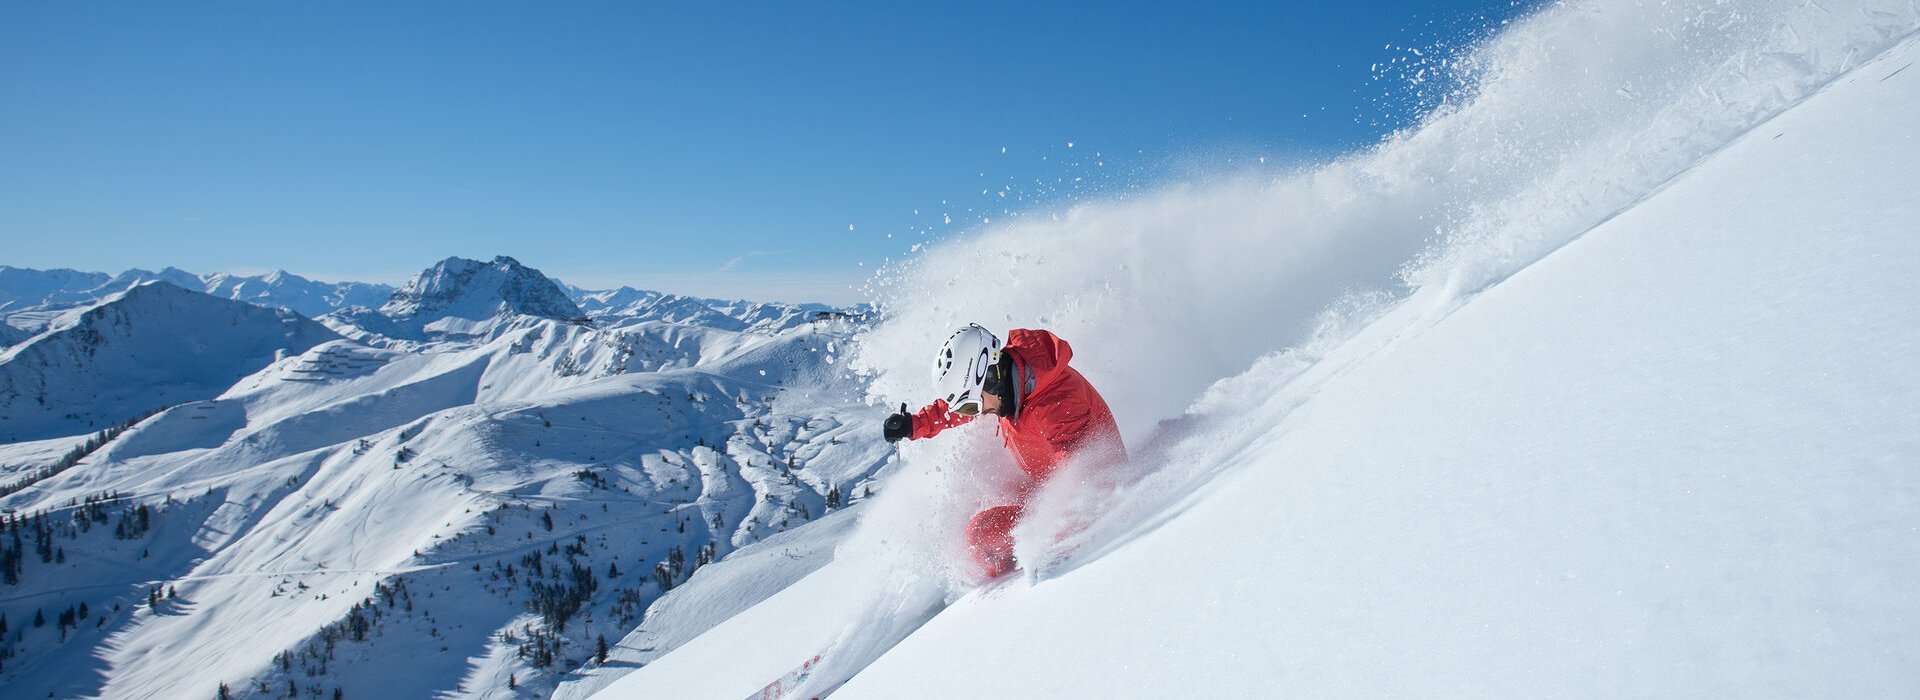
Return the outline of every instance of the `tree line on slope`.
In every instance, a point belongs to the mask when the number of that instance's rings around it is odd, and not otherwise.
[[[145,420],[165,410],[164,407],[151,410],[100,431],[69,450],[52,464],[33,471],[23,478],[4,484],[0,484],[0,498],[14,494],[76,466],[81,460],[97,451],[128,430]]]
[[[60,511],[0,515],[0,585],[20,586],[28,563],[36,560],[42,566],[59,566],[67,564],[66,546],[60,543],[78,541],[90,536],[96,528],[104,533],[106,523],[114,523],[112,533],[115,540],[141,540],[149,533],[158,517],[155,510],[143,503],[128,502],[118,493],[109,492],[85,497]],[[4,672],[6,662],[18,657],[26,640],[27,630],[45,627],[48,621],[44,609],[35,608],[31,625],[9,628],[7,612],[0,611],[0,672]],[[100,608],[85,600],[56,611],[54,621],[60,643],[67,642],[69,630],[78,630],[83,622],[94,619],[96,628],[104,629],[110,620],[108,614],[95,614]],[[174,598],[172,588],[149,587],[147,604],[158,612],[162,602]],[[121,602],[112,601],[112,613],[122,612]],[[143,559],[147,553],[143,548],[139,555]]]

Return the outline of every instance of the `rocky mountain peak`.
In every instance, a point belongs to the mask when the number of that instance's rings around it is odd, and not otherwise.
[[[549,318],[568,319],[582,316],[580,310],[558,284],[535,269],[527,267],[510,257],[500,256],[488,262],[452,257],[443,260],[416,275],[381,307],[380,312],[389,317],[418,319],[442,317],[486,319],[508,312]]]

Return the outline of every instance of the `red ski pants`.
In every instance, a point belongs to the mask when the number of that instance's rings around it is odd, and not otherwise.
[[[1011,530],[1022,513],[1020,505],[1002,505],[986,509],[973,516],[968,525],[967,538],[971,553],[986,578],[994,578],[1014,569],[1015,562]]]

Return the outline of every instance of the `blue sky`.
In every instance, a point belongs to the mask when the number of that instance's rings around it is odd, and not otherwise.
[[[1378,80],[1372,66],[1438,42],[1457,42],[1518,11],[1509,1],[1439,3],[877,3],[406,2],[2,3],[0,15],[0,264],[110,271],[171,265],[198,272],[286,269],[318,278],[398,282],[442,257],[508,255],[583,287],[644,286],[697,294],[843,302],[859,298],[849,286],[914,242],[962,232],[986,218],[1211,172],[1318,158],[1371,143],[1407,116],[1392,79]]]

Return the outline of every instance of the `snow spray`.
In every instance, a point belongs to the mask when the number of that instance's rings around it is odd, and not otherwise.
[[[1917,29],[1920,10],[1905,0],[1859,0],[1823,3],[1675,1],[1550,3],[1460,49],[1421,52],[1380,71],[1406,81],[1425,111],[1374,146],[1321,163],[1281,172],[1241,171],[1132,196],[1025,214],[942,241],[877,273],[870,291],[885,320],[859,338],[849,365],[873,378],[870,399],[879,406],[927,400],[926,359],[955,326],[974,321],[1000,332],[1018,327],[1048,328],[1074,346],[1073,364],[1105,395],[1135,456],[1127,471],[1074,493],[1091,475],[1073,473],[1042,490],[1016,537],[1016,555],[1045,560],[1074,548],[1078,558],[1197,489],[1220,465],[1221,441],[1240,438],[1203,429],[1210,417],[1246,410],[1284,410],[1312,390],[1298,381],[1318,356],[1399,306],[1421,311],[1391,316],[1402,323],[1430,322],[1654,191],[1686,168]],[[1082,527],[1077,544],[1040,531]]]

